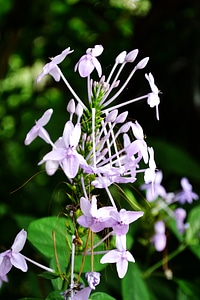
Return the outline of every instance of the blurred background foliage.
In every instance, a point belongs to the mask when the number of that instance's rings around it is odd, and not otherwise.
[[[25,136],[35,121],[51,106],[54,110],[54,115],[47,127],[54,141],[61,133],[66,119],[65,107],[71,96],[62,82],[57,84],[47,75],[40,84],[36,85],[35,80],[48,58],[56,55],[69,46],[76,51],[61,65],[64,72],[79,96],[85,101],[85,83],[72,68],[86,49],[101,43],[105,49],[100,59],[105,73],[109,71],[117,54],[124,50],[139,49],[139,57],[151,56],[146,72],[152,72],[161,91],[160,122],[155,119],[155,112],[142,102],[128,107],[130,117],[136,119],[143,127],[149,144],[154,146],[157,165],[164,173],[164,182],[168,191],[179,189],[179,181],[182,176],[187,176],[194,186],[196,192],[200,192],[200,141],[199,137],[200,119],[200,0],[170,0],[166,1],[152,0],[44,0],[0,0],[0,187],[0,226],[1,230],[0,245],[1,251],[10,246],[13,238],[22,226],[26,229],[30,220],[62,212],[66,197],[65,193],[66,179],[62,173],[58,172],[52,177],[48,177],[41,167],[36,166],[43,154],[49,151],[49,146],[38,140],[28,147],[24,147]],[[35,279],[31,271],[23,283],[18,271],[13,271],[10,277],[10,284],[4,286],[0,296],[9,295],[14,299],[30,294],[37,296],[47,293],[44,288],[42,279]],[[119,101],[133,98],[148,89],[142,72],[134,78]],[[27,246],[27,252],[35,254],[33,249]]]

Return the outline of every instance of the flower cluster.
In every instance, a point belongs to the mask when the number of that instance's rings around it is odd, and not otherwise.
[[[193,190],[192,186],[189,182],[187,178],[183,177],[181,180],[181,184],[182,190],[175,193],[173,192],[168,193],[164,187],[161,184],[163,176],[162,171],[158,171],[156,174],[154,184],[154,191],[152,194],[152,188],[151,184],[142,184],[141,189],[146,191],[146,196],[147,200],[151,203],[151,209],[152,213],[157,220],[154,224],[154,232],[153,236],[151,240],[154,246],[157,251],[163,251],[167,245],[166,224],[164,224],[168,222],[169,218],[175,221],[176,227],[180,234],[184,234],[186,229],[189,227],[189,224],[185,222],[187,215],[186,211],[183,207],[179,206],[187,203],[191,204],[194,200],[198,200],[198,196]],[[165,213],[165,218],[163,215],[163,210]],[[160,215],[162,216],[161,218],[160,220]],[[173,206],[173,209],[170,207]]]
[[[155,84],[153,74],[144,74],[150,86],[150,91],[145,95],[114,105],[113,104],[128,84],[135,72],[144,68],[150,59],[147,57],[135,63],[138,55],[138,49],[129,52],[123,51],[116,58],[110,73],[107,77],[103,74],[101,65],[97,57],[101,55],[104,49],[102,45],[97,45],[93,48],[89,48],[76,64],[74,70],[79,72],[80,76],[87,79],[88,104],[83,102],[66,79],[58,65],[73,51],[67,48],[59,55],[51,59],[51,62],[46,64],[37,78],[38,84],[46,74],[50,74],[57,82],[62,78],[73,97],[66,106],[69,117],[65,124],[62,135],[54,143],[51,139],[49,134],[44,127],[49,122],[54,109],[48,109],[28,133],[25,140],[25,145],[29,145],[38,136],[53,148],[42,159],[38,164],[45,164],[45,168],[48,175],[53,175],[60,167],[71,184],[80,187],[74,198],[76,206],[80,206],[81,215],[77,217],[77,224],[93,233],[97,233],[105,229],[109,230],[108,236],[115,236],[116,249],[108,251],[101,259],[100,263],[116,263],[117,271],[120,278],[124,277],[127,271],[129,261],[134,263],[135,259],[127,249],[126,242],[126,235],[129,229],[129,224],[143,216],[143,211],[128,211],[123,208],[119,209],[109,189],[110,186],[115,184],[132,183],[136,181],[138,173],[143,173],[145,183],[150,184],[153,192],[156,173],[156,167],[153,148],[147,145],[141,125],[137,121],[133,122],[128,120],[128,110],[119,114],[119,108],[140,100],[146,99],[148,106],[156,108],[156,116],[159,120],[158,106],[160,101],[158,88]],[[110,201],[110,206],[106,205],[101,208],[94,191],[98,189],[105,190]],[[78,294],[86,293],[85,300],[91,291],[91,283],[89,287],[76,293],[72,296],[74,288],[73,278],[68,293],[72,299],[79,299]],[[126,64],[133,64],[133,68],[126,80],[121,85],[120,75]],[[96,69],[100,81],[94,81],[90,78],[91,74]],[[85,253],[93,255],[96,245],[92,245],[90,249],[86,249]],[[139,168],[141,160],[147,168]]]
[[[67,186],[71,188],[67,193],[69,202],[66,207],[71,208],[65,214],[66,218],[71,221],[68,232],[71,237],[70,265],[66,266],[66,274],[62,274],[60,270],[54,270],[41,265],[20,253],[26,241],[27,234],[24,229],[19,232],[10,249],[0,253],[0,285],[8,280],[7,274],[13,266],[24,272],[28,270],[27,261],[31,262],[56,276],[66,280],[67,284],[63,288],[61,294],[65,300],[87,300],[92,292],[100,282],[100,274],[94,264],[94,254],[101,254],[100,264],[115,263],[118,277],[122,278],[126,275],[129,262],[135,262],[135,258],[127,248],[127,235],[131,224],[141,218],[145,218],[144,212],[137,206],[137,211],[126,209],[120,197],[114,196],[112,187],[121,184],[133,183],[138,179],[138,174],[142,174],[144,182],[141,189],[146,191],[146,199],[150,202],[153,232],[149,239],[149,243],[153,244],[157,251],[163,251],[167,245],[166,225],[168,218],[172,218],[175,222],[178,232],[182,235],[189,226],[186,222],[186,210],[176,204],[191,203],[199,197],[193,192],[192,186],[186,178],[181,179],[182,191],[175,193],[167,193],[165,189],[161,184],[162,178],[162,172],[157,170],[154,158],[154,149],[147,145],[143,129],[137,120],[131,122],[128,116],[128,111],[119,112],[119,109],[132,103],[146,99],[148,105],[155,108],[157,121],[159,118],[159,90],[156,85],[152,74],[143,74],[150,88],[146,94],[120,103],[114,104],[136,72],[145,68],[148,62],[148,57],[138,60],[138,48],[129,52],[123,51],[116,57],[110,73],[106,76],[98,59],[104,50],[102,45],[95,45],[95,47],[87,49],[85,54],[81,57],[74,67],[74,71],[87,80],[87,104],[79,97],[62,72],[58,65],[74,51],[68,47],[60,54],[51,59],[45,66],[37,78],[38,85],[44,76],[49,75],[57,82],[62,79],[72,96],[67,105],[66,122],[61,136],[53,141],[45,127],[51,119],[53,112],[52,108],[48,108],[27,134],[25,140],[25,145],[29,145],[38,137],[48,144],[50,148],[48,153],[43,156],[38,164],[44,166],[47,174],[52,177],[58,170],[62,170],[68,181]],[[82,279],[82,272],[86,255],[91,257],[91,266]],[[120,76],[127,64],[131,64],[133,67],[126,79],[121,82]],[[76,255],[82,255],[82,263],[79,273],[75,273]],[[99,80],[95,81],[91,78],[91,73],[96,70]],[[164,218],[162,212],[166,213]],[[103,245],[103,250],[99,247]],[[169,208],[173,205],[173,209]]]
[[[185,221],[187,212],[181,207],[171,210],[170,205],[176,203],[184,204],[186,202],[190,203],[199,197],[192,191],[192,186],[185,177],[181,181],[183,190],[175,194],[166,192],[165,188],[161,185],[162,177],[162,172],[157,170],[154,158],[154,149],[147,145],[143,129],[137,120],[131,122],[128,116],[128,111],[119,112],[119,109],[137,101],[145,100],[149,106],[155,108],[157,121],[159,118],[159,90],[156,85],[152,74],[143,74],[150,88],[145,95],[115,104],[114,101],[119,97],[130,81],[135,73],[145,68],[148,62],[148,57],[138,60],[138,48],[129,52],[123,51],[116,57],[110,73],[106,76],[98,59],[104,50],[102,45],[97,45],[93,48],[89,48],[75,65],[74,71],[87,80],[87,104],[79,97],[62,72],[58,65],[73,52],[69,47],[46,64],[37,78],[38,85],[44,76],[51,75],[56,82],[62,79],[72,96],[67,105],[66,122],[61,136],[53,141],[45,127],[51,119],[53,112],[52,108],[48,108],[27,134],[25,140],[25,145],[29,145],[38,137],[49,145],[49,152],[43,156],[38,164],[44,166],[47,174],[52,177],[58,170],[62,170],[67,179],[70,190],[68,207],[73,208],[65,214],[68,219],[72,220],[70,229],[71,241],[70,265],[65,268],[71,271],[64,275],[59,273],[60,277],[66,279],[67,285],[61,295],[67,300],[87,300],[100,281],[100,274],[94,265],[94,254],[101,254],[100,264],[115,263],[119,278],[123,278],[127,272],[129,262],[135,262],[135,258],[127,248],[127,236],[131,223],[145,216],[143,211],[138,207],[137,211],[126,209],[119,197],[114,196],[112,186],[120,184],[134,183],[138,179],[138,174],[142,174],[144,182],[141,189],[146,191],[146,197],[151,205],[151,212],[154,218],[153,229],[153,235],[150,240],[154,245],[157,251],[161,251],[165,248],[167,241],[165,230],[165,220],[159,218],[160,211],[165,210],[175,221],[179,232],[184,233],[188,225]],[[13,266],[27,272],[26,260],[34,263],[49,272],[56,274],[57,270],[53,270],[37,264],[20,253],[26,241],[26,233],[23,229],[17,236],[10,250],[0,253],[0,283],[8,281],[7,274]],[[91,268],[85,273],[85,279],[81,278],[84,260],[87,255],[91,256]],[[125,80],[121,83],[120,76],[127,64],[134,66]],[[83,259],[79,274],[75,274],[76,255],[82,255]],[[91,73],[96,70],[99,80],[95,81],[91,78]],[[106,250],[102,251],[98,250],[100,245],[106,245]],[[111,247],[103,243],[111,240]],[[96,242],[93,236],[99,236]]]

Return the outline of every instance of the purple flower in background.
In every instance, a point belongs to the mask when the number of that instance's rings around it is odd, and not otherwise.
[[[103,46],[101,45],[95,45],[95,47],[93,48],[88,48],[85,55],[83,55],[75,66],[75,72],[78,68],[79,73],[81,77],[87,77],[91,74],[95,67],[97,71],[100,78],[102,74],[102,70],[101,65],[97,59],[96,57],[100,55],[103,51]]]
[[[27,235],[27,233],[23,228],[17,235],[10,249],[0,253],[0,275],[1,279],[6,279],[5,275],[11,270],[12,266],[16,267],[24,272],[26,272],[28,268],[27,265],[26,261],[24,257],[20,252],[23,248],[26,241]]]
[[[184,223],[184,221],[186,217],[187,213],[185,212],[187,211],[182,208],[176,208],[174,212],[174,216],[176,223],[178,231],[182,234],[184,233],[185,229],[187,229],[189,225],[188,223]]]
[[[155,233],[153,237],[152,241],[155,247],[155,248],[158,252],[163,251],[166,245],[166,240],[167,242],[165,231],[165,225],[163,221],[157,221],[154,226]]]
[[[60,54],[51,59],[51,62],[47,63],[43,68],[43,71],[38,75],[37,79],[37,83],[39,83],[44,76],[48,74],[52,76],[54,79],[54,80],[58,82],[60,79],[60,73],[59,73],[57,65],[61,63],[65,58],[68,54],[72,53],[75,50],[70,50],[70,47],[68,47]]]
[[[132,211],[128,211],[124,209],[121,209],[119,212],[116,210],[111,211],[110,214],[114,221],[114,223],[112,226],[115,235],[124,235],[128,232],[129,226],[129,224],[135,221],[139,218],[143,216],[144,213],[142,212]]]
[[[145,184],[144,183],[141,187],[142,190],[146,190],[146,197],[149,202],[153,201],[159,196],[165,199],[167,196],[166,190],[165,189],[161,184],[162,179],[163,175],[161,171],[155,173],[154,188],[152,191],[152,185],[151,183]]]
[[[119,277],[119,278],[123,278],[125,275],[128,269],[128,262],[135,262],[135,260],[134,258],[130,252],[126,250],[126,235],[122,235],[124,236],[116,237],[116,245],[117,249],[112,250],[107,253],[102,257],[100,261],[102,264],[107,263],[116,263],[117,272]]]
[[[94,232],[98,232],[102,230],[106,227],[111,227],[112,224],[112,220],[110,216],[110,212],[115,209],[115,208],[111,206],[107,206],[97,209],[97,200],[95,196],[92,196],[91,202],[85,198],[81,196],[80,203],[80,207],[83,214],[83,215],[78,218],[77,221],[80,225],[84,227],[89,228]]]
[[[174,198],[174,201],[178,201],[179,203],[183,204],[187,202],[191,204],[193,201],[194,200],[198,200],[198,195],[192,191],[192,186],[189,182],[187,178],[182,178],[181,181],[182,191],[176,194]]]
[[[27,134],[25,140],[25,145],[28,145],[39,136],[41,138],[47,143],[50,144],[52,144],[51,140],[47,131],[43,128],[49,121],[52,115],[53,111],[53,109],[48,109],[42,116],[39,120],[34,123],[36,123],[32,128]]]
[[[100,283],[100,275],[102,275],[98,272],[87,272],[85,275],[86,278],[89,286],[91,289],[95,290],[96,286]]]
[[[148,98],[147,102],[150,107],[156,107],[156,115],[158,121],[159,119],[159,115],[158,106],[160,102],[160,99],[158,95],[159,93],[159,91],[157,87],[154,82],[154,78],[152,74],[150,72],[149,74],[145,74],[145,77],[148,81],[150,85],[152,92],[148,94]]]

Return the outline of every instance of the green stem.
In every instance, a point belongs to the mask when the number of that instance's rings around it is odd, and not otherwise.
[[[155,264],[151,267],[145,272],[143,274],[143,278],[148,278],[154,271],[160,267],[165,264],[173,258],[182,252],[187,246],[182,244],[183,245],[181,245],[174,251],[167,256],[165,257],[160,261]]]

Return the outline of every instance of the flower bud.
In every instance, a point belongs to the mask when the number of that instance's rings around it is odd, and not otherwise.
[[[118,114],[118,110],[116,109],[112,111],[106,116],[106,122],[114,122]]]
[[[80,118],[82,116],[83,112],[83,106],[79,103],[78,103],[75,110],[76,115]]]
[[[120,129],[120,132],[123,133],[128,132],[128,130],[129,130],[132,123],[133,122],[128,122],[124,124],[123,124]]]
[[[131,63],[135,60],[137,56],[139,51],[137,50],[139,49],[136,49],[131,51],[126,55],[125,60],[126,62],[130,62]]]
[[[74,99],[71,99],[68,104],[67,107],[67,111],[71,114],[73,114],[75,111],[75,103]]]
[[[86,278],[89,286],[91,289],[95,290],[95,288],[100,282],[100,275],[102,275],[98,272],[87,272],[85,275]]]
[[[119,115],[118,116],[115,121],[115,123],[124,123],[127,117],[128,113],[128,111],[126,111],[124,112]]]
[[[115,62],[119,64],[125,63],[124,62],[126,57],[126,53],[128,52],[124,51],[122,52],[116,57]]]
[[[147,64],[149,60],[149,57],[147,57],[143,59],[136,65],[136,69],[141,69],[145,68],[145,67]]]

